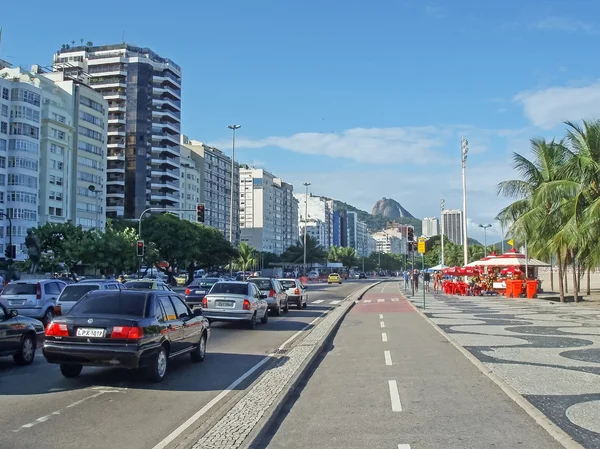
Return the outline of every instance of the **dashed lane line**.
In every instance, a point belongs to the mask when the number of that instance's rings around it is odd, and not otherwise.
[[[382,340],[383,342],[387,342],[388,340],[387,335],[386,333],[382,333]]]
[[[333,300],[335,301],[331,301],[330,304],[333,305],[339,304],[341,301],[342,300]]]
[[[378,303],[383,302],[385,302],[385,299],[380,299],[382,298],[378,299],[377,300]]]
[[[324,302],[324,300],[316,300],[312,301],[312,304],[319,304]]]
[[[385,324],[384,321],[380,321],[380,326],[381,328],[385,328]]]
[[[388,380],[389,391],[391,402],[392,412],[402,412],[402,407],[400,397],[396,380]]]
[[[385,350],[384,353],[385,362],[387,366],[392,366],[392,361],[391,354],[389,350]]]

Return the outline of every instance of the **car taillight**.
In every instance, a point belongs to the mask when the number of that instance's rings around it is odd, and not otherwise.
[[[208,297],[205,296],[202,300],[201,305],[204,308],[208,308]]]
[[[36,288],[36,300],[41,300],[42,298],[41,284],[39,283],[37,283]]]
[[[248,299],[244,299],[243,306],[243,310],[250,310],[250,301]]]
[[[185,295],[189,295],[191,292],[190,288],[186,288],[185,292],[184,293]]]
[[[271,289],[269,293],[269,297],[274,297],[276,293],[275,290]]]
[[[47,326],[45,332],[45,336],[60,337],[68,337],[69,335],[67,324],[50,322]]]
[[[300,293],[299,289],[297,288],[296,288],[294,293],[295,295],[299,295]]]
[[[114,326],[111,335],[111,339],[123,339],[134,340],[142,338],[144,334],[142,327],[132,326]]]

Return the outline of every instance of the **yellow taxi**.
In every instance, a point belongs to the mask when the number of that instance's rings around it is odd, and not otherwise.
[[[328,277],[328,284],[336,283],[338,284],[342,284],[342,280],[339,274],[335,273],[331,273]]]

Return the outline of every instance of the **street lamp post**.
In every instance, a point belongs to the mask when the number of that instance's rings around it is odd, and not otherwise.
[[[464,265],[468,265],[468,253],[467,218],[466,177],[466,165],[468,149],[468,142],[463,136],[461,143],[462,178],[463,200],[463,239],[464,261]]]
[[[493,226],[490,224],[484,224],[486,225],[481,224],[477,225],[484,230],[484,257],[488,256],[487,255],[487,229]]]
[[[308,189],[311,184],[310,182],[303,183],[306,189],[305,194],[305,208],[304,221],[303,244],[303,265],[304,275],[306,275],[307,253],[307,235],[308,215],[307,211],[308,211]]]
[[[241,128],[241,125],[237,125],[228,125],[228,128],[232,130],[232,146],[231,169],[230,199],[229,233],[229,241],[233,246],[233,222],[234,216],[233,212],[234,204],[234,187],[235,179],[234,174],[235,152],[235,137],[237,129]],[[230,276],[234,275],[233,274],[233,261],[230,261]]]
[[[443,270],[445,258],[444,247],[444,216],[445,204],[445,200],[442,198],[440,202],[441,214],[440,219],[441,217],[441,264]]]

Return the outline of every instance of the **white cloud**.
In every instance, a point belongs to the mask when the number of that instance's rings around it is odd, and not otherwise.
[[[554,17],[547,17],[533,24],[534,28],[542,30],[552,30],[573,32],[578,31],[582,31],[588,33],[593,33],[595,29],[593,24],[579,20],[556,16]]]
[[[551,129],[567,120],[577,121],[581,119],[594,118],[600,116],[600,81],[586,86],[575,86],[553,87],[523,92],[515,96],[514,100],[522,104],[526,116],[533,125],[546,129]]]

